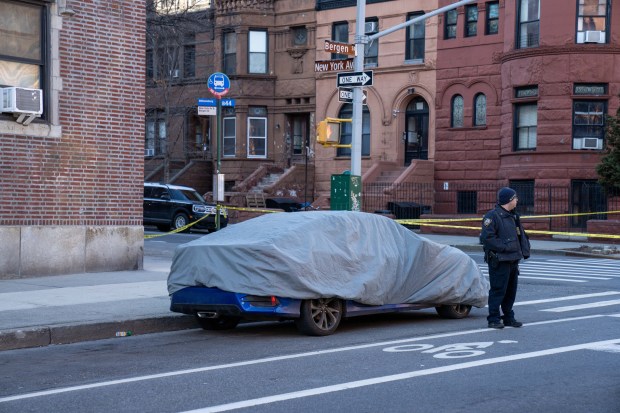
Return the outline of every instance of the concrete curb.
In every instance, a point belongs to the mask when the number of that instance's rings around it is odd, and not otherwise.
[[[616,254],[612,255],[599,254],[595,254],[584,252],[575,251],[567,250],[552,250],[536,249],[532,249],[531,252],[532,256],[537,255],[544,255],[567,256],[577,257],[592,258],[612,259],[616,260],[620,260],[620,255]],[[482,253],[483,249],[481,245],[450,245],[453,247],[466,252],[478,252]]]
[[[67,324],[0,331],[0,351],[38,347],[42,347],[50,345],[75,343],[79,342],[115,338],[117,332],[131,332],[131,335],[137,335],[191,329],[199,327],[193,316],[179,315],[164,316],[144,318],[131,320],[125,320],[87,323],[83,324]]]

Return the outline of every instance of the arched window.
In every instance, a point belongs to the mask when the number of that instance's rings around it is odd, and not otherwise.
[[[363,106],[362,125],[362,141],[361,156],[370,156],[370,114],[367,106]],[[343,122],[341,125],[341,144],[350,144],[352,141],[352,122]],[[352,119],[352,104],[344,104],[339,113],[338,118],[345,119]],[[351,156],[351,148],[337,148],[337,156],[343,156],[341,157]]]
[[[462,95],[456,95],[452,98],[451,109],[451,128],[458,128],[463,127],[463,119],[464,113],[463,115],[464,101]]]
[[[474,101],[475,114],[474,119],[474,126],[485,126],[486,124],[487,101],[485,94],[480,93],[475,96]]]

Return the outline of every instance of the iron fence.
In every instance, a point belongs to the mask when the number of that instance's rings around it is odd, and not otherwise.
[[[467,215],[483,215],[495,206],[497,191],[503,186],[494,184],[453,184],[448,187],[417,183],[384,184],[376,183],[363,184],[362,195],[362,209],[366,212],[375,212],[392,213],[397,219],[417,218],[422,214],[451,215],[456,217]],[[620,210],[620,193],[618,189],[601,187],[596,181],[574,181],[568,186],[558,186],[534,185],[534,181],[516,181],[510,186],[518,192],[519,202],[516,211],[523,216],[542,216],[537,221],[552,231],[567,231],[582,232],[586,230],[587,221],[592,219],[605,220],[609,217],[605,212]]]

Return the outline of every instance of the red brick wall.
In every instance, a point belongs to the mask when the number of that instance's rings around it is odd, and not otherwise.
[[[106,2],[87,0],[70,4],[76,13],[71,19],[64,19],[59,41],[60,63],[60,75],[62,82],[58,109],[62,133],[62,137],[37,137],[9,135],[0,135],[0,179],[2,186],[0,198],[0,225],[142,225],[143,148],[144,144],[145,2],[136,0],[121,0]]]

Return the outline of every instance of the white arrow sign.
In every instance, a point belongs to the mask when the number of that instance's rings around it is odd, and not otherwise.
[[[358,72],[338,73],[337,77],[338,81],[337,85],[338,87],[345,86],[371,86],[373,83],[373,71],[366,71],[364,72]]]

